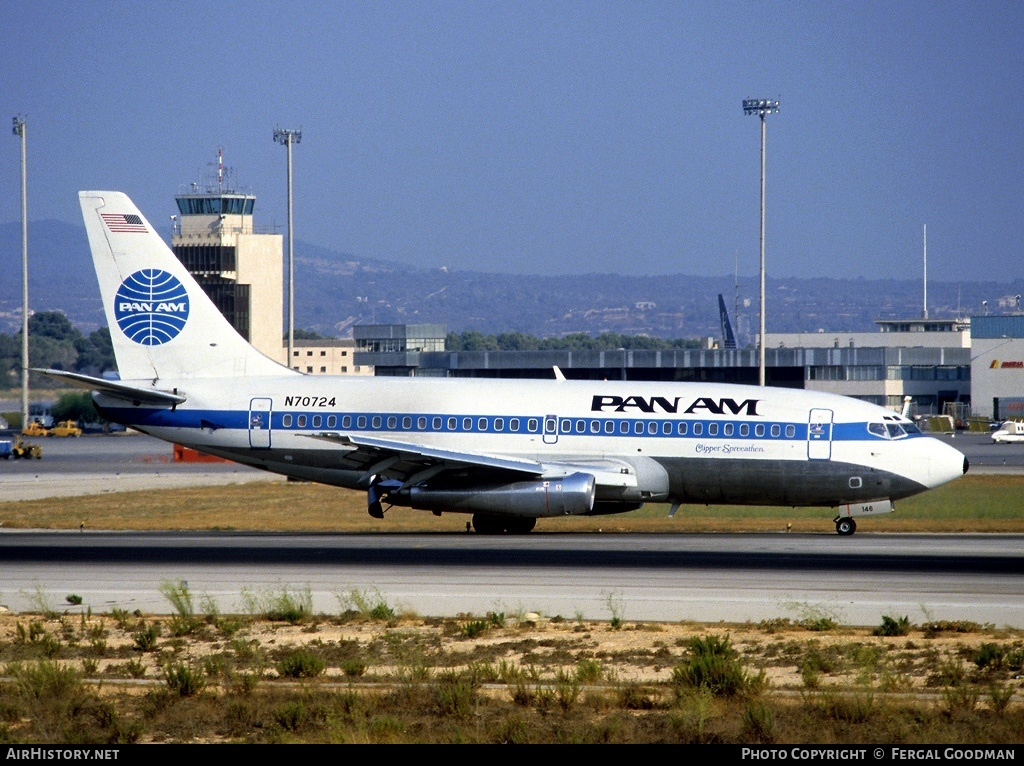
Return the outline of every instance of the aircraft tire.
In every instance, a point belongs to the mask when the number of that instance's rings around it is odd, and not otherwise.
[[[472,523],[474,531],[480,534],[500,534],[505,532],[505,524],[503,519],[499,516],[483,513],[475,513],[472,518]]]
[[[535,528],[536,524],[536,518],[532,517],[517,517],[508,519],[505,523],[505,531],[511,534],[527,534]]]
[[[836,521],[836,532],[841,536],[849,536],[854,534],[856,530],[856,521],[852,518],[843,518]]]

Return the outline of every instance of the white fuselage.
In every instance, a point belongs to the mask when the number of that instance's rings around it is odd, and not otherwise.
[[[906,420],[881,407],[830,394],[778,388],[696,383],[315,377],[286,377],[160,380],[160,387],[187,395],[186,403],[173,409],[125,408],[122,401],[97,399],[111,417],[155,436],[285,474],[351,487],[362,486],[362,471],[344,465],[351,446],[319,437],[352,434],[460,453],[529,459],[544,464],[587,464],[612,479],[603,483],[613,487],[617,465],[635,468],[637,489],[628,499],[679,502],[734,502],[832,506],[865,500],[903,497],[949,481],[964,472],[964,456],[939,440],[922,436]],[[771,476],[785,477],[785,484],[773,490]]]

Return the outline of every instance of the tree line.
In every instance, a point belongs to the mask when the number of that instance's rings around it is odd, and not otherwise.
[[[105,371],[116,369],[109,329],[104,327],[85,335],[75,327],[63,313],[58,311],[41,311],[30,316],[28,321],[29,343],[29,367],[57,369],[99,376]],[[0,333],[0,388],[5,389],[20,387],[22,364],[22,332],[12,334]]]
[[[116,367],[109,329],[104,327],[85,335],[70,322],[66,315],[58,311],[41,311],[29,317],[29,355],[31,367],[59,369],[97,376]],[[670,340],[642,335],[633,336],[610,332],[594,336],[584,333],[574,333],[559,337],[542,338],[520,332],[486,334],[472,329],[461,332],[448,332],[445,345],[447,351],[505,350],[510,351],[585,350],[659,350],[700,348],[700,339],[678,339]],[[0,390],[20,387],[22,340],[19,332],[14,334],[0,333]],[[298,328],[293,332],[296,339],[320,339],[325,337],[313,331]]]
[[[447,333],[445,345],[447,351],[488,351],[492,350],[513,351],[581,350],[602,351],[623,349],[628,350],[660,350],[701,348],[702,340],[682,338],[670,340],[642,335],[632,336],[609,332],[594,336],[584,333],[573,333],[560,337],[541,338],[519,332],[500,333],[496,335],[489,335],[473,330]]]

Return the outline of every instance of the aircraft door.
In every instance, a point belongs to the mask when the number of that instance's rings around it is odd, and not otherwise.
[[[272,400],[268,398],[253,398],[250,403],[249,414],[249,442],[251,447],[255,449],[266,449],[271,447],[271,430]]]
[[[831,459],[832,424],[833,410],[816,408],[809,411],[807,454],[809,460],[827,460]]]
[[[546,444],[556,444],[558,440],[558,418],[553,413],[545,416],[543,423],[543,442]]]

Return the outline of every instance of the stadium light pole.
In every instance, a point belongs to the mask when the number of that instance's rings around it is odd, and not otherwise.
[[[765,341],[766,324],[765,317],[765,206],[766,144],[766,116],[771,113],[779,113],[779,101],[756,99],[743,99],[743,109],[745,115],[755,114],[760,116],[761,124],[761,191],[760,214],[760,308],[759,331],[759,382],[761,386],[766,386]]]
[[[287,147],[287,181],[288,235],[288,324],[287,365],[290,369],[293,365],[294,325],[294,270],[293,225],[292,163],[292,144],[301,142],[301,131],[276,128],[273,133],[274,141]]]
[[[28,324],[28,285],[27,232],[27,182],[26,159],[26,122],[19,115],[12,119],[12,130],[13,134],[20,137],[21,149],[21,202],[22,224],[22,268],[23,272],[22,289],[23,304],[22,309],[22,429],[28,425],[29,409],[29,347]]]

